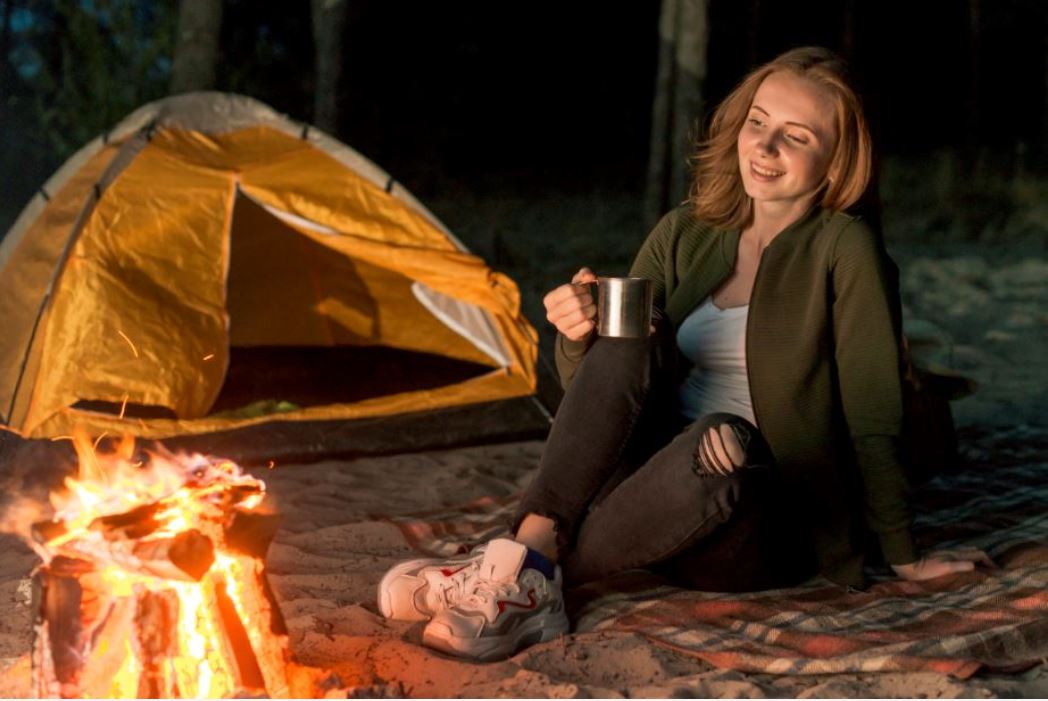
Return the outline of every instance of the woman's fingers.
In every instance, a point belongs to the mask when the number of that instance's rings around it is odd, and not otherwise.
[[[992,560],[986,552],[980,549],[967,547],[969,548],[958,548],[931,552],[926,555],[926,558],[948,561],[966,561],[991,568],[998,568],[997,563]]]
[[[588,287],[580,284],[570,283],[558,287],[551,291],[543,298],[543,303],[549,313],[556,308],[566,303],[570,304],[577,299],[583,304],[592,304],[593,298]]]
[[[901,578],[913,581],[925,580],[951,574],[973,571],[977,564],[994,567],[998,566],[984,552],[974,549],[959,550],[931,553],[914,563],[893,566],[893,570]]]
[[[547,312],[547,320],[555,326],[560,333],[572,340],[579,340],[590,334],[595,327],[596,306],[588,284],[596,281],[597,277],[589,268],[583,267],[573,277],[571,283],[559,286],[548,293],[542,300]]]
[[[556,314],[563,314],[587,306],[594,306],[594,299],[587,287],[568,284],[550,293],[548,302],[546,303],[547,311]]]
[[[572,340],[579,340],[589,334],[595,327],[595,316],[596,310],[594,305],[591,304],[568,310],[564,310],[559,314],[551,314],[547,316],[560,333]]]
[[[973,571],[975,567],[973,562],[965,560],[959,560],[955,561],[935,561],[930,568],[936,572],[933,576],[940,576],[943,574],[949,574]]]
[[[554,314],[548,315],[548,320],[562,332],[566,330],[574,327],[584,322],[592,322],[595,316],[595,309],[592,304],[588,306],[575,309],[559,314]]]
[[[554,300],[547,307],[547,319],[556,325],[562,321],[569,323],[576,323],[585,318],[590,318],[596,314],[596,306],[591,295],[587,294],[574,295],[564,298],[559,301]]]
[[[571,283],[576,285],[592,283],[597,281],[597,276],[592,270],[587,267],[582,267],[572,278]]]
[[[596,325],[592,319],[587,319],[574,326],[560,332],[567,338],[574,341],[580,340],[592,333]]]
[[[969,548],[960,552],[961,558],[977,565],[982,565],[991,568],[998,568],[997,562],[993,561],[985,551],[975,548]]]

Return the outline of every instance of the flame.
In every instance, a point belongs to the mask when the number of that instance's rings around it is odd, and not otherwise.
[[[123,513],[142,505],[156,503],[161,507],[154,517],[161,524],[154,537],[168,537],[197,526],[209,537],[224,524],[220,521],[224,507],[233,506],[245,511],[254,509],[264,498],[264,483],[245,474],[231,460],[215,461],[200,455],[178,456],[156,453],[150,454],[148,463],[133,461],[134,439],[125,435],[112,455],[106,455],[104,463],[87,435],[77,430],[72,437],[79,462],[78,476],[65,479],[66,492],[50,495],[56,521],[62,521],[67,531],[58,541],[48,541],[47,546],[61,545],[78,539],[99,540],[103,536],[89,532],[89,525],[99,517]],[[233,487],[246,487],[249,491],[233,505],[225,503],[229,492]],[[50,561],[52,553],[45,549],[41,554],[46,563]]]
[[[136,698],[138,693],[138,680],[141,669],[129,638],[124,640],[124,659],[120,668],[114,677],[110,690],[113,698]]]
[[[237,511],[254,510],[265,498],[264,483],[244,473],[234,462],[197,455],[175,455],[165,452],[150,453],[147,460],[136,459],[134,438],[125,436],[110,454],[100,455],[87,435],[77,430],[72,437],[79,461],[78,475],[65,479],[66,491],[50,495],[55,521],[62,525],[62,533],[32,544],[47,564],[59,554],[93,561],[107,595],[130,598],[148,592],[169,596],[172,591],[178,600],[174,650],[158,672],[167,686],[186,698],[216,698],[238,693],[236,660],[222,632],[221,610],[216,597],[220,588],[234,607],[260,663],[272,635],[250,621],[269,605],[260,603],[261,563],[252,557],[224,548],[225,529]],[[133,547],[178,536],[194,528],[214,543],[214,563],[196,582],[158,576],[142,564]],[[107,696],[114,698],[136,698],[140,693],[139,683],[145,664],[142,652],[127,639],[120,668],[109,678]],[[123,517],[130,511],[147,507],[148,534],[123,540],[99,526],[99,519]]]

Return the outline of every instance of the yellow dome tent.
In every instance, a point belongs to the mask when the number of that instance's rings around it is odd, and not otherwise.
[[[533,395],[536,388],[537,334],[521,313],[517,286],[466,249],[439,221],[386,173],[348,147],[247,97],[216,93],[192,93],[147,104],[73,156],[35,196],[0,244],[0,419],[26,437],[56,437],[83,426],[95,435],[128,433],[152,438],[221,432],[269,422],[309,422],[381,417]]]

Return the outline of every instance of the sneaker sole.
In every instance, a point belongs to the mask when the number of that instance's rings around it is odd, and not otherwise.
[[[505,636],[484,638],[469,638],[454,636],[448,627],[442,624],[435,626],[432,622],[423,632],[423,644],[449,654],[484,662],[507,658],[525,647],[548,641],[565,634],[569,631],[570,624],[563,609],[558,613],[532,618]]]
[[[381,615],[387,619],[413,621],[428,620],[434,614],[420,611],[414,605],[413,600],[410,610],[404,611],[398,611],[394,609],[394,603],[389,591],[389,585],[397,578],[406,573],[419,568],[443,562],[444,560],[435,558],[423,560],[413,560],[396,565],[384,575],[378,586],[377,604]]]

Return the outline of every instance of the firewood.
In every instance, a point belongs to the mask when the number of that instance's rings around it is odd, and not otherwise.
[[[47,626],[47,649],[42,652],[47,656],[55,678],[61,684],[73,684],[77,683],[80,666],[80,644],[82,628],[80,607],[82,590],[76,575],[64,576],[45,569],[37,573],[41,587],[42,599],[40,613],[42,624]]]
[[[245,628],[233,603],[226,592],[225,582],[220,580],[215,586],[216,601],[226,638],[233,653],[242,687],[245,691],[256,690],[265,693],[266,683]]]
[[[282,520],[281,516],[276,514],[236,511],[231,524],[225,531],[224,537],[226,546],[235,551],[261,559],[265,558],[270,544],[277,531]]]
[[[211,540],[194,528],[179,533],[172,538],[138,541],[132,549],[132,554],[141,562],[140,571],[169,579],[182,580],[189,579],[199,581],[214,563],[214,545]]]
[[[96,517],[89,525],[89,530],[101,532],[108,539],[135,539],[142,538],[154,532],[161,524],[153,517],[162,507],[162,503],[154,502],[120,513]]]
[[[108,540],[130,540],[144,537],[155,531],[161,525],[154,517],[161,505],[157,503],[152,503],[121,513],[97,517],[88,525],[88,530],[99,532]],[[65,522],[57,520],[46,520],[34,523],[31,527],[31,535],[37,543],[45,546],[70,532]]]
[[[39,545],[46,545],[50,542],[64,535],[68,532],[67,528],[64,522],[53,520],[35,522],[30,529],[33,538]]]
[[[172,679],[164,671],[165,662],[177,653],[177,639],[176,635],[179,603],[177,595],[173,591],[157,592],[144,591],[139,595],[135,621],[135,629],[142,668],[139,679],[138,698],[166,698],[178,695]]]
[[[50,573],[56,576],[73,577],[79,577],[87,573],[93,572],[97,569],[95,564],[88,560],[81,558],[56,555],[47,566]]]

